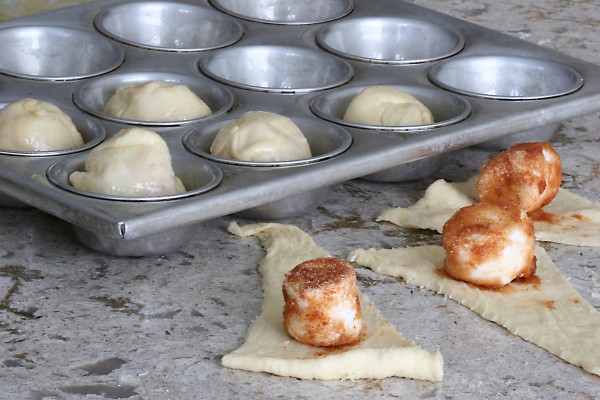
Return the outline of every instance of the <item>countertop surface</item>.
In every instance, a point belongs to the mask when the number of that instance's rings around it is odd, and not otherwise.
[[[253,222],[234,217],[223,217],[200,225],[193,240],[174,254],[136,258],[109,256],[87,249],[77,241],[68,223],[36,210],[4,208],[0,216],[0,399],[218,399],[292,398],[513,399],[600,399],[600,379],[513,335],[449,299],[361,268],[357,269],[360,287],[399,331],[429,351],[441,350],[445,361],[445,376],[439,383],[397,378],[348,381],[308,381],[228,369],[220,365],[221,357],[241,345],[250,324],[261,311],[261,280],[256,267],[264,254],[256,239],[239,239],[225,231],[232,219],[242,224]],[[435,179],[464,180],[475,174],[494,151],[472,148],[453,152],[448,163],[433,176],[416,182],[387,184],[356,180],[335,186],[331,197],[310,214],[280,221],[301,227],[322,247],[335,256],[345,257],[352,248],[386,248],[439,242],[439,235],[428,232],[412,232],[374,221],[386,207],[411,205]],[[595,1],[562,0],[534,1],[414,0],[419,4],[600,65],[600,11]],[[562,187],[600,203],[600,145],[598,137],[598,113],[564,122],[552,141],[562,159],[564,175]],[[551,244],[542,245],[580,294],[595,307],[600,308],[600,249]],[[77,3],[56,1],[51,6]],[[600,331],[593,340],[600,342]]]
[[[42,12],[55,10],[66,7],[79,5],[92,1],[90,0],[13,0],[0,0],[0,19],[8,19],[31,15]]]

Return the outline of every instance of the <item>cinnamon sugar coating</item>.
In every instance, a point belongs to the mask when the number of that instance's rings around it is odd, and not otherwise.
[[[353,268],[347,261],[336,258],[318,258],[303,262],[290,271],[286,276],[282,287],[285,304],[283,312],[284,326],[288,333],[299,342],[315,346],[322,346],[326,347],[347,345],[356,343],[360,338],[362,330],[362,322],[361,307],[356,288],[356,275]]]
[[[536,267],[536,262],[534,254],[535,240],[533,223],[524,211],[498,204],[488,203],[479,203],[460,209],[445,223],[442,233],[442,245],[446,252],[445,271],[451,278],[471,283],[483,287],[492,289],[501,287],[519,277],[527,277],[535,273]]]
[[[560,158],[549,142],[531,142],[518,144],[494,156],[482,167],[477,184],[477,192],[482,202],[491,202],[509,205],[530,212],[541,208],[551,202],[558,192],[562,178],[562,171]]]

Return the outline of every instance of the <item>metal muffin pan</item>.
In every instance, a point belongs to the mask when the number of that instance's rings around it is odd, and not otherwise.
[[[438,168],[445,154],[455,149],[519,136],[524,141],[562,121],[600,110],[600,66],[567,56],[400,0],[364,0],[331,2],[338,10],[325,17],[325,12],[296,20],[267,1],[254,2],[213,0],[143,1],[106,0],[0,23],[0,47],[12,55],[14,65],[22,65],[39,55],[42,64],[23,71],[0,63],[5,75],[0,82],[0,102],[27,97],[39,98],[92,119],[110,136],[125,128],[140,124],[133,121],[115,121],[98,114],[99,106],[107,97],[106,88],[123,77],[184,76],[201,85],[209,101],[222,101],[223,110],[217,115],[189,123],[149,126],[164,138],[173,154],[184,154],[216,168],[222,173],[222,182],[207,192],[170,200],[137,201],[98,198],[68,191],[50,182],[45,172],[53,165],[87,155],[90,149],[71,154],[38,157],[0,154],[0,191],[9,197],[48,212],[72,224],[80,240],[89,247],[114,254],[129,255],[155,254],[174,250],[185,243],[200,222],[233,213],[254,218],[283,218],[312,210],[331,185],[359,177],[387,181],[415,179]],[[211,159],[189,148],[199,145],[197,136],[246,112],[258,110],[276,112],[297,121],[310,121],[348,133],[352,140],[348,148],[323,159],[286,166],[251,166]],[[181,52],[170,45],[152,50],[137,37],[99,31],[109,26],[108,10],[165,8],[172,11],[171,4],[203,8],[202,16],[220,14],[240,25],[242,37],[219,48],[188,48]],[[432,126],[410,127],[351,126],[339,120],[343,102],[348,101],[350,94],[370,85],[402,86],[431,107],[436,121]],[[374,57],[348,47],[328,48],[323,40],[343,24],[362,26],[361,48],[383,48],[390,54],[388,39],[363,22],[381,19],[424,28],[407,30],[415,41],[443,31],[457,46],[440,60],[428,60],[417,57],[410,63],[386,62],[397,56]],[[53,59],[48,53],[57,49],[57,41],[48,41],[42,49],[33,47],[31,36],[56,31],[69,32],[82,42],[101,43],[100,47],[114,49],[114,53],[71,51],[62,52],[57,72],[45,68]],[[543,68],[543,73],[526,73],[521,82],[508,82],[489,65],[504,66],[507,59],[513,66],[534,61],[554,67]],[[152,19],[158,26],[145,25],[141,11],[136,29],[160,32],[168,39],[189,34],[176,32],[186,19],[173,11],[168,19]],[[461,82],[444,78],[454,63],[467,63],[471,73]],[[70,72],[71,64],[96,65],[92,72]],[[18,42],[11,33],[24,29],[33,32]],[[522,83],[531,90],[510,91],[506,89]],[[290,2],[290,7],[304,7],[311,2]],[[490,64],[477,61],[492,57],[497,62]],[[508,100],[496,96],[509,93]],[[488,87],[504,90],[487,92]]]

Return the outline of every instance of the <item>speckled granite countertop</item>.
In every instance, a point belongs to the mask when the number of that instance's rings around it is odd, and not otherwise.
[[[0,19],[7,19],[35,14],[41,12],[49,11],[71,6],[80,5],[91,1],[93,0],[0,0]]]
[[[264,253],[254,239],[238,239],[225,232],[230,216],[202,224],[192,242],[175,253],[161,257],[127,258],[108,256],[88,250],[77,242],[68,224],[34,209],[3,209],[0,213],[0,399],[112,399],[275,398],[532,399],[600,399],[600,379],[524,341],[448,299],[359,268],[359,285],[400,332],[430,351],[440,349],[445,359],[445,379],[439,383],[398,379],[320,382],[299,380],[221,368],[220,357],[239,346],[261,306],[261,283],[256,266]],[[434,179],[463,180],[474,174],[493,152],[472,148],[453,153],[450,163],[432,178],[406,184],[379,184],[356,180],[335,187],[333,197],[314,213],[284,222],[300,226],[330,253],[343,257],[355,247],[389,247],[436,242],[439,236],[424,232],[410,233],[373,221],[384,207],[411,205]],[[503,1],[415,0],[420,4],[595,63],[600,63],[600,11],[593,0]],[[562,158],[564,173],[563,187],[600,202],[599,114],[595,114],[564,123],[553,141]],[[545,248],[585,299],[600,308],[600,249],[544,244]]]

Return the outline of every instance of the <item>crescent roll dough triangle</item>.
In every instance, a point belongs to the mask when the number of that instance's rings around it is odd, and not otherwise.
[[[282,285],[285,274],[298,264],[309,259],[330,256],[327,252],[315,244],[311,238],[297,227],[272,223],[246,225],[242,227],[233,222],[229,227],[230,232],[241,237],[258,236],[267,253],[258,268],[263,280],[264,301],[260,315],[249,328],[247,338],[242,346],[222,358],[222,366],[257,372],[265,372],[304,379],[321,379],[325,380],[370,378],[377,379],[394,376],[435,381],[441,380],[443,375],[443,359],[439,352],[434,353],[423,350],[397,332],[392,325],[383,318],[373,304],[364,294],[359,293],[362,309],[363,321],[367,328],[364,339],[356,345],[333,349],[309,346],[296,341],[288,335],[283,326],[283,304]]]
[[[445,252],[441,246],[423,246],[414,248],[354,250],[349,254],[348,259],[381,274],[403,278],[407,283],[443,294],[474,311],[486,319],[497,323],[512,333],[593,374],[600,375],[600,314],[574,289],[542,248],[536,247],[537,266],[536,279],[517,280],[498,290],[486,290],[451,278],[445,275],[443,267]]]
[[[529,214],[534,223],[536,240],[573,245],[595,247],[600,246],[600,204],[584,198],[561,188],[552,202],[541,210]],[[459,209],[477,202],[476,185],[477,175],[464,182],[453,183],[440,179],[432,183],[426,190],[424,196],[414,204],[406,208],[392,208],[384,210],[376,220],[380,221],[387,221],[404,228],[415,228],[436,230],[440,233],[445,222]]]

